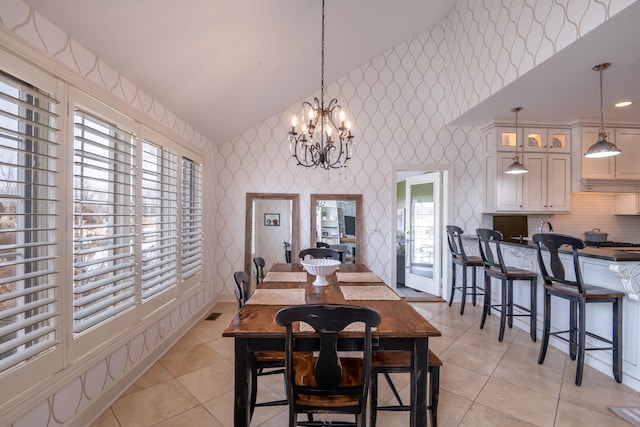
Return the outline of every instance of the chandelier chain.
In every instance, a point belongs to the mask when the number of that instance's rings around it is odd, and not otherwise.
[[[325,0],[322,0],[321,41],[321,84],[320,97],[314,97],[313,103],[304,100],[300,117],[301,130],[297,128],[298,118],[294,115],[289,136],[290,149],[295,164],[307,168],[315,168],[319,166],[325,170],[345,168],[353,153],[353,141],[354,137],[351,132],[351,124],[346,118],[345,112],[339,104],[337,99],[333,98],[325,105],[324,99],[325,91]]]

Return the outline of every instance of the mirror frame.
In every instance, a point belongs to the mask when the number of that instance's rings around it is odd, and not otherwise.
[[[267,199],[284,200],[292,200],[291,222],[292,230],[291,242],[292,248],[291,262],[296,263],[298,259],[299,235],[299,224],[300,220],[299,209],[299,194],[279,193],[246,193],[245,232],[245,242],[244,271],[251,275],[252,270],[251,247],[251,239],[252,225],[251,221],[253,216],[253,204],[254,200],[263,200]],[[280,249],[284,251],[284,246]]]
[[[362,264],[363,262],[363,255],[362,240],[363,236],[362,221],[362,194],[310,194],[310,243],[311,247],[316,247],[317,243],[315,229],[316,231],[316,209],[317,201],[322,200],[353,200],[356,204],[356,251],[355,256],[356,262]]]

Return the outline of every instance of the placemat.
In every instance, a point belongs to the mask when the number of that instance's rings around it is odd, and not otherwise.
[[[336,277],[339,282],[383,282],[375,273],[371,272],[336,272]]]
[[[265,276],[263,280],[265,282],[307,282],[307,272],[268,272]]]
[[[385,285],[380,286],[341,286],[340,288],[345,299],[348,300],[400,300],[401,298],[390,288]]]
[[[282,305],[286,306],[295,305],[301,305],[305,304],[305,289],[256,289],[253,294],[246,303],[249,305]]]

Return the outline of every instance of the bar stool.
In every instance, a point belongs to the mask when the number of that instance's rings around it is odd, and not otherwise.
[[[543,336],[538,361],[539,365],[543,363],[545,358],[550,334],[569,344],[569,353],[572,360],[577,359],[575,385],[581,385],[584,363],[585,351],[606,350],[612,350],[613,362],[613,376],[618,383],[622,383],[622,317],[623,299],[626,293],[601,287],[584,284],[581,273],[577,250],[585,247],[585,243],[581,240],[571,236],[547,233],[539,233],[532,236],[533,242],[537,244],[538,261],[544,281],[544,315]],[[586,306],[590,303],[612,303],[612,340],[586,330]],[[551,332],[551,296],[568,300],[570,305],[570,330]],[[575,280],[566,279],[564,268],[558,254],[558,247],[568,245],[572,250],[573,267]],[[587,347],[586,336],[608,345],[605,347]],[[548,249],[550,270],[545,264],[542,253],[542,246]]]
[[[484,285],[485,294],[482,319],[479,327],[483,329],[486,318],[490,313],[491,308],[501,312],[499,342],[503,341],[505,326],[505,321],[512,327],[514,316],[530,317],[530,334],[532,341],[536,342],[537,316],[537,273],[519,268],[506,266],[504,262],[500,245],[503,235],[498,231],[490,229],[477,229],[480,251],[484,266],[485,287]],[[513,303],[513,284],[516,280],[529,282],[530,290],[530,306],[526,307]],[[491,294],[491,277],[501,281],[501,303],[492,305]],[[490,246],[490,242],[495,243],[496,261]],[[518,308],[522,312],[514,314],[513,307]]]
[[[446,228],[449,247],[451,252],[452,262],[451,290],[450,295],[449,306],[451,306],[454,299],[454,295],[456,288],[462,292],[460,312],[461,316],[464,312],[467,294],[472,295],[472,305],[476,306],[476,295],[484,295],[484,289],[477,287],[476,268],[484,265],[481,257],[473,256],[467,256],[464,250],[461,237],[463,230],[459,227],[452,225],[447,225]],[[460,265],[462,270],[462,282],[461,286],[456,286],[456,265]],[[467,283],[467,269],[469,266],[472,270],[472,286],[469,287]],[[469,288],[470,292],[466,292]]]

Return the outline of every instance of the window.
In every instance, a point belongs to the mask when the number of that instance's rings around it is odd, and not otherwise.
[[[143,302],[177,283],[177,164],[176,155],[151,142],[144,140],[142,146],[142,296]]]
[[[202,270],[202,235],[203,231],[202,222],[202,165],[183,157],[182,162],[182,234],[181,245],[182,277],[183,281],[194,275]]]
[[[73,333],[79,334],[123,312],[135,304],[135,192],[135,139],[133,133],[92,115],[76,106],[74,114],[73,239]]]
[[[3,374],[50,351],[56,346],[58,315],[55,302],[57,293],[55,258],[56,201],[56,151],[57,101],[37,88],[29,85],[0,72],[0,373]]]

